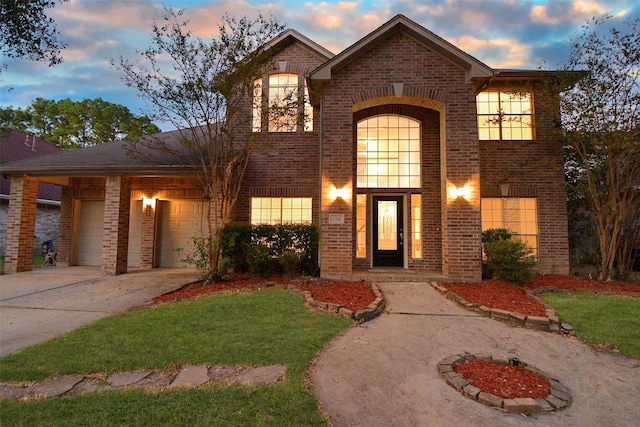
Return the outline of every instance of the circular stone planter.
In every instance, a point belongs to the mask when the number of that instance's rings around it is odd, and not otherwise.
[[[558,380],[533,367],[528,366],[523,362],[515,358],[507,359],[495,357],[488,355],[456,354],[448,357],[438,364],[439,371],[447,383],[466,396],[478,402],[488,406],[500,408],[509,413],[531,413],[550,412],[563,409],[570,405],[572,399],[569,390]],[[541,399],[525,398],[507,399],[487,393],[469,383],[466,379],[454,371],[454,367],[472,360],[481,360],[498,364],[507,365],[526,366],[528,370],[547,380],[551,384],[551,389],[548,395]]]

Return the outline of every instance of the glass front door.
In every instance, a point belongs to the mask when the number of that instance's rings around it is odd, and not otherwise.
[[[404,266],[403,204],[403,196],[373,196],[373,266],[400,267]]]

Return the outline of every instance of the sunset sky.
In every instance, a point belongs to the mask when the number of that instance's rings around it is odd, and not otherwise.
[[[76,100],[100,97],[107,101],[126,105],[134,114],[141,114],[143,105],[135,90],[127,88],[122,82],[120,72],[111,67],[109,59],[133,58],[136,51],[148,47],[151,24],[162,16],[163,4],[178,9],[187,8],[186,14],[195,35],[209,38],[216,30],[225,11],[235,16],[272,15],[281,23],[300,32],[336,54],[368,34],[397,14],[405,15],[493,68],[514,68],[535,69],[545,60],[549,69],[565,64],[569,50],[568,40],[579,32],[581,26],[588,18],[610,12],[614,17],[614,24],[626,18],[640,17],[640,3],[636,0],[490,0],[411,0],[309,1],[275,0],[270,2],[258,0],[167,0],[163,2],[151,0],[72,0],[49,10],[49,15],[54,18],[61,33],[59,39],[68,46],[62,53],[64,63],[54,67],[29,61],[1,59],[9,68],[0,74],[0,107],[26,108],[36,97],[59,100],[65,98]]]

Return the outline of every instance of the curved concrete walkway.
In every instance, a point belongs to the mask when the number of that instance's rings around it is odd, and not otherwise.
[[[378,318],[349,330],[323,350],[310,370],[311,387],[322,409],[336,427],[349,426],[491,426],[636,426],[640,417],[640,364],[637,360],[597,351],[576,339],[558,334],[514,327],[468,311],[447,300],[428,284],[378,283],[387,300],[387,311]],[[571,392],[574,402],[566,409],[558,412],[535,414],[527,417],[517,414],[507,414],[475,402],[459,393],[442,379],[438,371],[438,363],[450,355],[463,352],[478,353],[508,358],[514,356],[558,378]]]

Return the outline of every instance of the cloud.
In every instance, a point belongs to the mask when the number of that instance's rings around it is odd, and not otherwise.
[[[484,62],[492,68],[525,68],[530,67],[531,53],[530,47],[514,39],[509,38],[484,40],[469,36],[462,36],[462,37],[447,40],[464,51]]]

